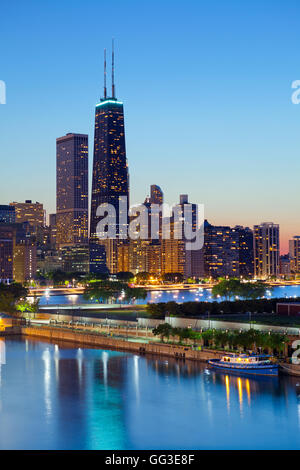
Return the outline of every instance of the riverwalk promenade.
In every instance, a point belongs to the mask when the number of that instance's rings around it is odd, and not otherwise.
[[[138,354],[146,354],[159,355],[181,359],[186,359],[205,362],[210,359],[221,357],[222,352],[205,349],[194,349],[193,347],[162,343],[154,340],[152,333],[150,337],[141,336],[139,331],[135,336],[132,331],[130,336],[126,336],[126,331],[118,329],[111,329],[105,333],[86,329],[82,329],[64,326],[50,326],[39,324],[30,324],[22,326],[15,326],[0,333],[0,336],[21,335],[27,337],[35,337],[52,342],[57,341],[67,342],[79,345],[94,347],[101,349],[108,349],[132,352]]]

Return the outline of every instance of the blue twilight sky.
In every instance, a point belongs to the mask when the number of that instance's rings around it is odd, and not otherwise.
[[[92,161],[94,107],[103,91],[103,47],[110,49],[111,37],[115,36],[116,56],[116,82],[117,98],[124,100],[127,150],[130,174],[131,202],[142,202],[153,182],[161,186],[169,203],[177,202],[179,193],[189,193],[191,201],[205,204],[206,217],[214,224],[247,225],[268,221],[280,222],[282,249],[286,249],[288,237],[300,233],[299,208],[299,187],[300,107],[291,103],[291,82],[300,78],[300,4],[299,0],[116,0],[112,1],[92,0],[31,0],[10,2],[3,0],[0,9],[0,79],[7,83],[7,105],[0,105],[0,142],[1,172],[0,203],[33,199],[44,203],[48,213],[55,211],[55,138],[69,132],[89,133],[90,165]]]

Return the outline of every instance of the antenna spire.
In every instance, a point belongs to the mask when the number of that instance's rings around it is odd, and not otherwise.
[[[112,39],[112,97],[115,98],[115,91],[114,74],[114,39]]]
[[[106,49],[104,49],[104,99],[108,98],[107,97],[107,92],[106,75]]]

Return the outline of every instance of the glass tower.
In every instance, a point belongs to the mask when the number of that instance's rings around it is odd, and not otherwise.
[[[113,80],[112,91],[112,97],[107,97],[106,84],[104,88],[104,96],[96,106],[95,115],[94,152],[92,182],[91,217],[90,218],[90,272],[104,272],[107,267],[111,273],[117,271],[117,243],[120,233],[120,221],[119,212],[121,208],[119,205],[119,197],[124,195],[127,199],[127,210],[129,202],[129,179],[126,155],[123,102],[118,101],[115,97],[115,89]],[[97,216],[97,208],[102,204],[110,204],[115,208],[116,214],[116,218],[110,222],[114,225],[116,236],[114,239],[101,240],[97,237],[97,225],[103,217]]]
[[[88,136],[84,134],[78,134],[70,133],[65,136],[61,137],[56,140],[57,150],[57,181],[56,204],[56,223],[57,227],[56,242],[58,247],[65,246],[70,246],[88,243]]]

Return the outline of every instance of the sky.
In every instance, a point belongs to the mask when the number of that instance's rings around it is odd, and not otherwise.
[[[30,199],[44,203],[47,214],[55,212],[56,138],[70,132],[87,133],[89,137],[89,162],[92,169],[94,112],[96,104],[103,93],[103,48],[107,48],[110,54],[111,38],[115,37],[116,95],[124,103],[127,156],[129,165],[131,203],[141,203],[148,194],[150,184],[158,184],[164,190],[166,203],[177,203],[180,194],[188,193],[191,202],[204,204],[206,217],[212,225],[251,225],[267,221],[279,222],[281,233],[281,252],[287,252],[289,237],[300,234],[299,205],[299,169],[300,106],[292,103],[292,81],[300,79],[300,60],[299,53],[300,33],[299,22],[300,4],[298,0],[138,0],[69,0],[31,0],[10,2],[3,0],[0,9],[0,79],[6,83],[6,105],[0,104],[0,204]]]

